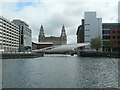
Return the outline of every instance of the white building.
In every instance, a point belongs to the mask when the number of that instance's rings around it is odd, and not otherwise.
[[[12,51],[17,51],[19,47],[19,27],[8,20],[1,16],[0,17],[0,50],[3,50],[7,52]]]
[[[20,43],[19,41],[20,44],[19,51],[23,51],[21,52],[26,51],[30,51],[32,48],[32,40],[31,29],[30,29],[28,24],[23,21],[19,20],[20,19],[16,19],[12,21],[13,23],[19,26],[20,34]]]
[[[86,43],[90,43],[91,39],[101,36],[99,37],[102,37],[102,18],[96,18],[96,12],[85,12],[84,19],[84,42]],[[85,46],[85,49],[89,50],[90,48],[90,44],[89,46]]]

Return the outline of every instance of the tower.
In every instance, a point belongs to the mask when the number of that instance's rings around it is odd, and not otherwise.
[[[67,44],[67,37],[64,25],[62,26],[61,35],[61,46],[63,44]]]
[[[43,25],[41,25],[40,30],[39,37],[37,38],[39,38],[38,42],[45,42],[45,38]]]

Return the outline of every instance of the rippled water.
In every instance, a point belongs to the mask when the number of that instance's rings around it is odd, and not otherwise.
[[[2,62],[3,78],[2,76],[3,82],[3,88],[52,88],[85,88],[83,87],[90,88],[100,88],[111,87],[115,88],[118,87],[118,59],[112,58],[90,58],[74,56],[60,55],[46,55],[48,56],[38,58],[30,59],[21,59],[7,60],[3,60]]]
[[[0,90],[2,89],[2,63],[1,54],[0,57]]]

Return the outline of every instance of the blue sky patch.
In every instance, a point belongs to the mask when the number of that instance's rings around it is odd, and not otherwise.
[[[24,7],[33,5],[33,2],[17,2],[16,5],[18,8],[23,8]]]

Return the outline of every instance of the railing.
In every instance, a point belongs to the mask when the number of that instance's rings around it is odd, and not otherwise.
[[[13,52],[9,52],[3,51],[5,52],[0,52],[0,54],[30,54],[34,52],[15,52],[11,51]]]

